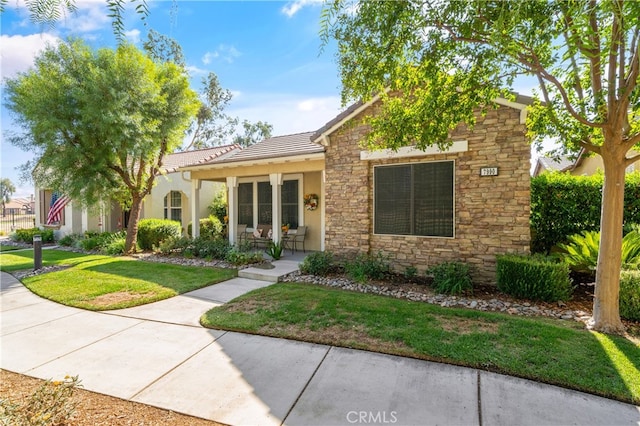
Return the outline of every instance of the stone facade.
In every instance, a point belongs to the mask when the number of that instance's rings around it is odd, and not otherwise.
[[[402,272],[408,266],[417,267],[422,274],[426,268],[445,261],[462,261],[471,265],[474,283],[495,283],[496,255],[507,253],[528,253],[530,240],[529,216],[530,210],[530,145],[525,134],[525,125],[520,123],[520,110],[505,106],[490,110],[483,118],[478,113],[476,126],[471,130],[462,124],[451,135],[453,141],[468,140],[468,150],[464,152],[378,160],[360,160],[360,143],[368,130],[366,126],[347,125],[332,134],[326,150],[326,177],[325,186],[326,208],[326,249],[342,255],[382,252],[390,256],[396,269]],[[454,160],[455,198],[454,226],[456,235],[452,238],[395,235],[374,235],[373,230],[373,180],[374,166],[436,161]],[[498,176],[480,177],[481,167],[498,167]],[[360,113],[371,114],[375,105]],[[358,123],[361,116],[356,116],[351,123]]]

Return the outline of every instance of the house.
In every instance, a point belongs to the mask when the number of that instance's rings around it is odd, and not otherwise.
[[[33,214],[35,206],[35,201],[33,195],[29,198],[11,198],[8,202],[4,203],[4,208],[3,215],[24,215]]]
[[[461,124],[451,134],[452,145],[444,152],[434,147],[422,151],[408,146],[397,151],[364,151],[360,144],[369,129],[360,121],[364,116],[376,113],[380,101],[354,104],[317,131],[270,138],[222,159],[185,167],[193,181],[191,199],[198,200],[198,186],[207,181],[226,183],[229,203],[229,240],[235,242],[237,225],[245,225],[254,229],[261,224],[307,225],[307,250],[329,250],[340,255],[381,252],[391,257],[395,268],[402,271],[410,265],[423,270],[438,263],[456,260],[471,263],[477,282],[495,282],[495,266],[497,253],[529,253],[530,171],[530,146],[525,133],[526,108],[532,99],[518,95],[515,101],[496,99],[496,107],[482,116],[478,111],[476,124],[472,130]],[[316,210],[304,207],[305,194],[315,194],[318,201]],[[278,242],[282,238],[280,226],[273,226],[273,239]],[[200,218],[197,214],[191,218],[195,222]]]
[[[141,214],[141,218],[168,218],[182,222],[184,233],[193,214],[192,210],[194,203],[189,198],[192,183],[188,175],[183,172],[184,167],[223,158],[239,148],[238,144],[228,145],[198,150],[174,153],[165,157],[162,174],[156,177],[155,185],[150,194],[145,197]],[[80,207],[71,200],[64,208],[59,223],[55,226],[59,237],[69,234],[80,234],[87,231],[104,232],[113,232],[126,228],[128,221],[128,211],[123,211],[119,203],[106,201],[100,208],[88,209]],[[49,212],[53,191],[36,188],[38,194],[35,205],[36,217],[36,226],[45,227]],[[216,193],[224,187],[213,182],[206,182],[200,189],[200,199],[211,201]],[[199,217],[208,217],[207,203],[197,203]]]
[[[558,159],[554,159],[549,157],[540,157],[536,160],[536,164],[534,169],[533,176],[537,176],[544,172],[551,171],[569,172],[573,176],[587,176],[595,174],[598,170],[603,171],[604,167],[602,159],[599,155],[590,154],[583,149],[579,153],[575,159],[569,156],[562,156]],[[640,171],[640,159],[626,168],[627,174],[636,171]],[[630,151],[630,155],[639,155],[634,151]]]

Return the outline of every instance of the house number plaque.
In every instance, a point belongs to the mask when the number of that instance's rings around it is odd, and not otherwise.
[[[480,169],[480,176],[497,176],[498,174],[498,167],[484,167]]]

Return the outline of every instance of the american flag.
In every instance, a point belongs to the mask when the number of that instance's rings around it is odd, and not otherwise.
[[[70,200],[70,198],[55,192],[52,195],[49,212],[47,216],[46,224],[49,225],[61,222],[63,209]]]

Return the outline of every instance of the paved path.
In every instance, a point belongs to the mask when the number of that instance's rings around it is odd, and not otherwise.
[[[97,313],[63,306],[35,296],[10,275],[1,272],[0,315],[1,352],[0,368],[44,379],[58,379],[68,375],[79,375],[86,389],[233,425],[331,425],[374,424],[421,425],[426,424],[479,425],[640,425],[640,407],[530,381],[472,369],[368,352],[245,334],[204,329],[198,325],[198,318],[207,310],[254,288],[270,285],[268,281],[240,278],[149,305],[116,311]]]

